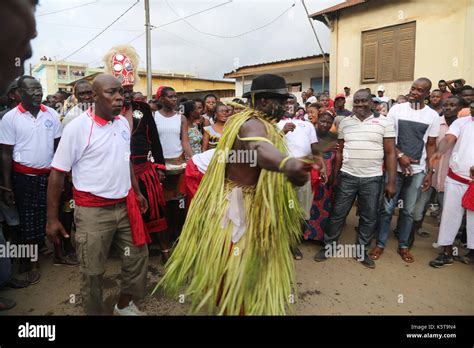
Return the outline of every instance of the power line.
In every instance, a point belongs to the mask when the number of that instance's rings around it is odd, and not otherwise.
[[[54,14],[67,11],[69,10],[78,8],[83,7],[88,5],[97,3],[99,1],[97,0],[96,1],[72,7],[63,9],[57,11],[46,13],[36,15],[36,17],[39,17]]]
[[[295,3],[293,3],[289,8],[284,11],[279,15],[271,21],[259,27],[236,35],[230,36],[225,36],[211,33],[205,32],[197,28],[187,21],[183,19],[186,17],[181,18],[187,24],[192,28],[198,32],[202,34],[220,38],[228,39],[229,38],[235,38],[246,35],[250,33],[264,28],[274,23],[275,22],[287,12],[292,9],[295,5]],[[168,1],[169,0],[165,0],[169,8],[179,17],[179,15],[171,6]]]
[[[192,46],[200,48],[205,50],[211,53],[216,56],[227,59],[231,59],[230,57],[224,56],[221,54],[205,47],[202,45],[197,44],[191,41],[189,41],[175,34],[165,30],[161,28],[158,28],[161,30],[166,33],[176,37],[184,42],[188,44],[189,47],[193,47]]]
[[[73,28],[89,29],[93,29],[97,30],[98,29],[103,29],[100,27],[94,27],[82,26],[65,24],[55,23],[51,23],[47,22],[37,21],[37,23],[51,25],[61,26]],[[143,30],[139,29],[124,29],[114,28],[109,30],[121,31],[136,32],[140,32]]]
[[[228,0],[228,1],[202,10],[172,21],[156,26],[151,25],[151,30],[152,30],[164,27],[186,19],[197,15],[214,9],[228,4],[233,2],[233,0]],[[143,32],[130,40],[126,43],[128,44],[140,38],[146,34],[145,30]],[[101,60],[101,58],[97,58],[89,63],[88,64]],[[187,41],[183,39],[175,35],[177,37],[184,41]],[[175,34],[169,33],[173,36]]]
[[[177,16],[181,18],[179,18],[170,22],[157,26],[154,28],[159,28],[181,21],[196,15],[206,12],[215,8],[223,6],[233,2],[233,0],[229,0],[229,1],[217,5],[203,10],[183,17]]]
[[[81,50],[97,38],[102,34],[110,27],[114,24],[120,19],[135,6],[139,3],[140,0],[136,0],[136,2],[131,6],[117,18],[110,24],[106,27],[104,29],[91,39],[82,46],[66,57],[62,59],[65,60],[66,60]]]

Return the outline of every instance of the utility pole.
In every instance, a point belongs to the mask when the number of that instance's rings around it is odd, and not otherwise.
[[[309,16],[309,14],[305,3],[304,0],[301,0],[302,3],[304,8],[310,25],[313,32],[315,36],[321,52],[323,58],[324,64],[322,72],[323,76],[322,75],[323,87],[322,85],[323,92],[325,88],[324,83],[325,78],[324,73],[325,75],[325,69],[329,72],[329,67],[325,54],[323,50],[317,34],[315,30],[313,25],[312,20]]]
[[[148,100],[152,99],[152,78],[151,55],[151,32],[150,15],[150,11],[149,0],[145,0],[145,17],[146,25],[145,23],[146,29],[146,56],[147,90],[147,98]]]

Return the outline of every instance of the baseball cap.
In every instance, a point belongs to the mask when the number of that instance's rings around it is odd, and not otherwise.
[[[372,98],[373,102],[377,103],[381,103],[383,101],[377,97],[374,97]]]
[[[382,91],[380,92],[385,92],[385,89],[383,85],[379,85],[377,89],[377,92]]]
[[[339,98],[341,98],[345,99],[345,94],[343,93],[338,93],[337,95],[336,93],[334,100],[335,100]]]

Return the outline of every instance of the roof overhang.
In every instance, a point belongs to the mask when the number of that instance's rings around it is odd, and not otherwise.
[[[336,17],[338,15],[339,11],[359,5],[366,3],[371,0],[346,0],[345,2],[341,3],[320,11],[313,13],[308,16],[314,20],[318,20],[327,26],[329,26],[329,21]]]
[[[257,75],[263,73],[280,73],[289,72],[297,70],[307,70],[314,69],[315,65],[319,65],[324,64],[324,59],[322,55],[316,55],[318,56],[313,56],[298,58],[284,60],[266,63],[244,66],[237,69],[231,72],[224,74],[224,78],[239,78],[245,76],[253,75]],[[325,54],[326,58],[329,58],[329,54]]]

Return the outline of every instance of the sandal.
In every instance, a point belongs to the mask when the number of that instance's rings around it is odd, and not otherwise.
[[[382,254],[384,250],[384,249],[377,246],[375,248],[371,250],[368,254],[371,259],[374,260],[378,260]]]
[[[34,268],[32,270],[28,272],[26,279],[30,284],[31,285],[33,285],[39,283],[41,275],[41,274],[39,270],[40,269]]]
[[[17,289],[25,288],[26,287],[30,285],[31,284],[27,281],[14,278],[12,278],[5,283],[4,283],[2,287],[0,287],[0,290]]]
[[[430,237],[430,233],[427,231],[423,229],[418,229],[416,233],[421,237],[426,238]]]
[[[404,248],[402,249],[398,249],[398,254],[401,256],[402,260],[408,263],[412,263],[414,262],[414,258],[411,254],[409,249],[408,248]]]
[[[295,260],[300,260],[304,257],[303,256],[300,250],[298,249],[300,248],[295,247],[291,249],[293,256]]]
[[[53,265],[60,265],[75,266],[79,265],[79,263],[76,256],[74,255],[67,255],[66,257],[60,258],[54,258],[53,261]]]

